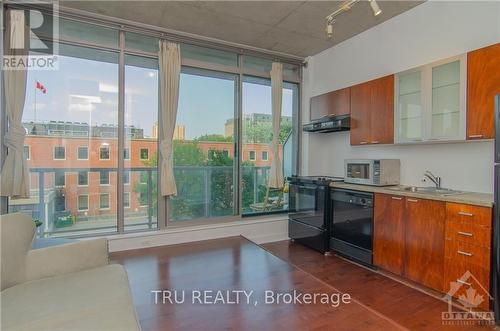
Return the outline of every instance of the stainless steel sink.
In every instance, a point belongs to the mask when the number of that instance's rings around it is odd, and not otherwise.
[[[446,188],[426,187],[419,187],[411,186],[409,187],[399,186],[397,187],[388,187],[388,189],[398,191],[403,191],[420,193],[424,193],[440,195],[446,196],[447,195],[452,195],[464,193],[461,191]]]

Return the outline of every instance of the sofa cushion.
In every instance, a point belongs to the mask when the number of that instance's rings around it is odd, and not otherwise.
[[[14,285],[25,281],[25,258],[34,238],[35,231],[35,227],[34,223],[28,215],[23,213],[13,213],[0,216],[1,259],[1,273],[0,277],[2,290]]]
[[[1,330],[62,330],[66,331],[89,330],[117,330],[121,331],[134,330],[140,330],[135,313],[130,293],[128,279],[124,268],[120,265],[108,265],[103,267],[23,283],[9,288],[1,292]]]

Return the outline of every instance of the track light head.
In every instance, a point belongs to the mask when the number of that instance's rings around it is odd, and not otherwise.
[[[372,8],[374,16],[378,16],[382,11],[377,2],[375,1],[377,0],[369,0],[371,8]]]
[[[330,39],[333,37],[333,23],[336,22],[332,19],[328,19],[327,22],[326,28],[325,30],[327,38]]]

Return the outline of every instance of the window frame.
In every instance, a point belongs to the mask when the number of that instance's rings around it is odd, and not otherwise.
[[[248,160],[254,162],[256,161],[256,151],[254,150],[249,150],[248,153]],[[253,157],[252,159],[252,155],[253,153]]]
[[[77,146],[77,160],[89,160],[89,147],[87,146]],[[80,158],[80,149],[83,149],[81,148],[86,148],[86,152],[87,158]]]
[[[130,209],[130,192],[124,192],[123,195],[123,205],[124,203],[123,207],[126,209]],[[128,203],[126,206],[125,202],[129,202]],[[128,197],[127,199],[124,197]]]
[[[130,149],[129,147],[125,147],[123,150],[123,160],[125,161],[129,161],[130,159]]]
[[[67,187],[66,186],[66,172],[64,171],[55,171],[54,174],[54,187],[61,188]],[[57,185],[57,176],[60,172],[62,174],[61,178],[63,178],[64,185]]]
[[[89,185],[89,171],[82,170],[84,171],[78,171],[77,174],[77,186],[80,187],[88,187]],[[80,184],[80,175],[82,174],[86,174],[86,184]]]
[[[139,150],[139,160],[144,161],[148,161],[150,160],[150,156],[149,149],[148,147],[140,147]],[[143,158],[142,156],[142,152],[144,151],[147,151],[147,158]]]
[[[238,86],[235,90],[235,100],[237,104],[235,108],[235,148],[233,154],[236,165],[236,188],[242,181],[242,174],[241,165],[243,161],[243,152],[241,142],[241,132],[238,132],[238,121],[241,121],[241,97],[242,91],[241,84],[245,75],[260,77],[270,79],[270,73],[265,71],[250,69],[243,66],[243,58],[248,55],[266,58],[270,61],[282,60],[284,64],[293,64],[298,66],[298,77],[291,77],[284,73],[284,82],[289,81],[298,85],[298,111],[294,113],[293,135],[290,139],[297,148],[293,149],[292,162],[292,167],[295,174],[299,167],[300,145],[300,104],[301,81],[302,69],[300,63],[303,59],[284,58],[276,54],[244,49],[240,47],[224,45],[209,41],[191,40],[187,37],[183,40],[181,36],[180,42],[189,44],[198,45],[208,48],[228,50],[237,54],[238,62],[237,67],[183,58],[181,59],[183,68],[188,67],[196,69],[211,70],[239,75]],[[61,17],[91,25],[101,25],[118,31],[120,38],[117,46],[106,46],[94,44],[86,38],[82,40],[76,39],[72,36],[60,40],[61,43],[83,47],[97,48],[119,53],[120,57],[124,54],[129,54],[137,56],[143,56],[147,58],[158,59],[156,52],[128,49],[125,44],[125,35],[130,27],[138,29],[133,30],[139,34],[161,37],[164,32],[149,29],[142,32],[140,25],[133,22],[128,22],[124,25],[110,17],[98,22],[85,14],[76,17],[69,11],[61,14]],[[160,228],[168,226],[169,222],[165,204],[166,199],[158,195],[158,224]],[[123,163],[120,167],[120,162],[127,160],[122,153],[117,153],[118,167],[116,178],[120,179],[123,173]],[[119,234],[124,232],[124,219],[117,216],[117,226],[116,230]],[[235,205],[236,217],[231,218],[242,218],[241,202],[236,201]],[[122,194],[118,194],[117,210],[123,210]],[[99,160],[105,161],[114,159],[111,154],[111,146],[108,146],[109,158],[101,159],[99,150]],[[118,187],[118,192],[123,191],[123,185],[130,185],[131,175],[129,171],[129,181]],[[237,201],[241,199],[241,191],[238,187],[235,192]],[[120,118],[123,114],[118,116],[119,120],[118,126],[120,130],[124,128]],[[1,204],[3,212],[7,212],[8,203]],[[125,63],[119,62],[119,70],[124,70]],[[119,93],[124,93],[122,78],[118,84],[122,84],[122,89],[119,88]],[[64,145],[64,159],[55,160],[67,160],[66,149]],[[88,156],[92,158],[89,147]],[[125,111],[119,107],[118,112]],[[90,200],[87,196],[87,203],[90,204]],[[148,151],[148,159],[152,158]],[[87,182],[91,179],[87,175]],[[120,142],[117,148],[120,149]],[[118,185],[122,181],[118,180]],[[254,158],[257,159],[257,153]]]
[[[102,143],[99,147],[99,160],[102,161],[110,161],[111,159],[111,147],[108,143],[108,145],[103,145]],[[100,156],[102,156],[101,152],[103,148],[107,148],[108,152],[108,158],[103,158]]]
[[[30,145],[24,144],[23,147],[23,155],[27,161],[31,160],[31,149]],[[25,155],[26,147],[27,149],[27,156]]]
[[[267,150],[263,150],[262,152],[261,150],[261,160],[264,161],[269,161],[269,152]],[[264,159],[264,152],[266,156]]]
[[[99,185],[102,186],[110,186],[110,171],[104,170],[100,170],[99,173]],[[103,175],[102,177],[102,174],[105,173],[107,174],[107,182],[105,183],[102,182]]]
[[[66,147],[62,145],[57,145],[53,146],[53,160],[56,161],[65,161],[66,159]],[[64,151],[64,158],[56,158],[56,149],[58,148],[62,148]]]
[[[78,194],[77,197],[77,211],[80,212],[85,212],[89,211],[89,194]],[[86,209],[81,209],[80,206],[80,197],[86,197],[87,201],[86,206],[87,204]]]
[[[99,210],[109,210],[111,209],[111,205],[110,194],[109,192],[104,192],[106,193],[100,193],[99,196]],[[106,207],[102,207],[102,198],[103,196],[107,196],[108,201],[108,206]]]

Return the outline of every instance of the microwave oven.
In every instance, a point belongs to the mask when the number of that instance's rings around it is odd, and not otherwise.
[[[344,182],[349,183],[366,185],[381,186],[398,185],[400,182],[400,159],[347,159],[344,163],[345,175]]]

